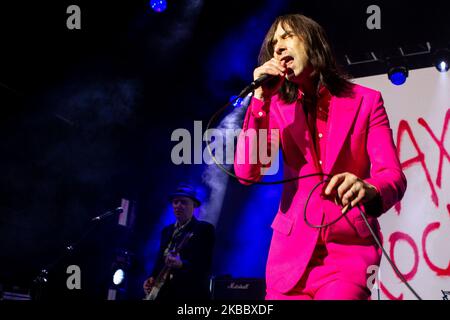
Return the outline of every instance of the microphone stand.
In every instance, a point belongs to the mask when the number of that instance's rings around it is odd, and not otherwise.
[[[78,246],[91,232],[96,226],[97,228],[97,223],[92,222],[99,222],[108,217],[115,214],[119,214],[123,212],[123,208],[119,207],[115,209],[108,211],[101,215],[93,218],[90,220],[91,224],[79,238],[75,241],[67,245],[62,253],[55,259],[49,264],[41,269],[39,273],[33,280],[34,285],[36,289],[34,295],[33,300],[43,300],[45,297],[45,292],[46,286],[48,282],[49,271],[56,267],[61,261],[73,253]]]

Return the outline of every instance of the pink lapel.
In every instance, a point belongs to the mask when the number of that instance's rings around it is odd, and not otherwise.
[[[299,148],[306,161],[310,163],[314,163],[311,147],[312,149],[312,140],[311,135],[307,126],[304,112],[300,100],[297,101],[290,104],[284,104],[280,99],[278,102],[278,108],[283,125],[285,134],[290,134],[292,139],[293,139]]]
[[[330,113],[328,121],[328,134],[326,150],[326,156],[324,170],[325,173],[330,173],[332,170],[339,153],[342,148],[351,127],[355,119],[355,117],[359,109],[362,97],[358,96],[353,98],[341,98],[333,96],[330,103]]]

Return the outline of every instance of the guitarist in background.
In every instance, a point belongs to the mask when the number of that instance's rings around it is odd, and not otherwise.
[[[148,294],[154,285],[158,275],[166,264],[170,268],[171,272],[158,294],[156,300],[210,300],[209,283],[211,272],[213,249],[215,238],[215,230],[213,224],[198,220],[193,216],[194,208],[200,207],[201,203],[196,195],[195,189],[188,185],[180,184],[176,190],[169,196],[176,219],[175,223],[165,227],[162,231],[160,246],[156,263],[150,278],[144,282],[144,291]],[[183,246],[178,254],[173,252],[185,235],[190,232],[194,234]]]

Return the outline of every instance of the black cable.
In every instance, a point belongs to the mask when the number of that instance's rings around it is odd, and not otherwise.
[[[391,266],[402,281],[408,288],[416,297],[418,300],[422,300],[422,299],[410,285],[403,275],[398,269],[391,259],[389,257],[387,253],[383,247],[380,241],[371,227],[364,213],[358,204],[358,208],[361,214],[361,215],[378,246],[379,246],[383,253],[386,259],[387,259]]]
[[[314,225],[309,222],[307,218],[307,207],[311,197],[314,191],[322,184],[330,181],[330,179],[326,179],[326,180],[321,181],[314,186],[311,190],[308,196],[304,206],[304,220],[307,225],[312,228],[321,228],[330,226],[334,224],[344,217],[347,213],[344,213],[334,220],[328,223],[319,225]],[[322,174],[325,176],[331,176],[333,175],[327,174]]]
[[[214,162],[225,174],[241,181],[263,185],[270,185],[286,183],[314,176],[321,176],[332,177],[332,174],[322,173],[315,173],[282,180],[272,181],[263,181],[248,179],[240,177],[226,169],[223,165],[219,163],[213,154],[207,140],[207,148],[210,155]],[[382,251],[382,252],[396,273],[402,281],[415,296],[419,300],[423,300],[410,285],[403,275],[398,269],[388,255],[374,231],[370,225],[366,217],[359,204],[356,204],[364,221],[375,241]],[[311,190],[304,206],[304,221],[309,227],[318,229],[330,226],[334,224],[344,217],[350,210],[342,214],[334,220],[326,224],[316,225],[310,223],[307,218],[307,207],[313,193],[320,185],[330,181],[330,179],[325,179],[316,184]],[[231,100],[216,112],[213,115],[209,121],[206,128],[207,133],[212,124],[218,116],[220,114],[234,102]]]
[[[267,185],[280,184],[295,181],[304,178],[323,175],[322,173],[315,173],[293,178],[286,179],[275,181],[262,181],[243,178],[236,175],[228,170],[221,164],[220,164],[212,153],[209,143],[206,143],[208,151],[216,165],[226,174],[238,180],[250,183],[254,183],[263,185]],[[210,128],[212,123],[226,108],[232,104],[233,100],[232,100],[226,104],[215,113],[211,118],[207,125],[205,132],[208,133],[209,128]]]
[[[419,300],[423,300],[410,285],[403,275],[398,269],[393,262],[383,247],[379,239],[372,228],[366,217],[364,212],[361,208],[358,202],[357,206],[364,221],[375,241],[382,251],[385,257],[401,280],[416,297]],[[310,192],[304,207],[304,220],[307,225],[312,228],[320,228],[327,227],[335,223],[345,216],[347,214],[342,214],[337,218],[329,223],[320,225],[314,225],[309,222],[307,218],[307,206],[312,195],[316,188],[322,184],[331,180],[325,180],[321,181],[314,186]]]

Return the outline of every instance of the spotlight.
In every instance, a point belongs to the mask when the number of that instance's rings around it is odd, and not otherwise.
[[[125,275],[124,270],[119,268],[119,269],[116,270],[113,275],[113,283],[117,286],[119,286],[123,281],[125,277]]]
[[[128,283],[129,273],[131,262],[131,258],[134,255],[123,248],[116,248],[116,253],[115,260],[112,264],[109,270],[109,274],[111,281],[108,285],[108,293],[107,300],[127,300],[128,292],[127,294],[129,284]]]
[[[436,69],[440,72],[446,72],[449,70],[450,58],[450,52],[447,50],[440,50],[435,53],[434,61]]]
[[[402,66],[397,66],[399,67],[393,67],[389,69],[388,76],[389,80],[395,85],[401,85],[405,83],[406,79],[408,76],[408,70],[406,67]]]
[[[449,66],[447,62],[446,61],[442,61],[436,65],[437,69],[441,72],[445,72],[449,70]]]
[[[151,0],[150,3],[151,8],[156,12],[162,12],[166,10],[167,6],[167,1],[165,0]]]

